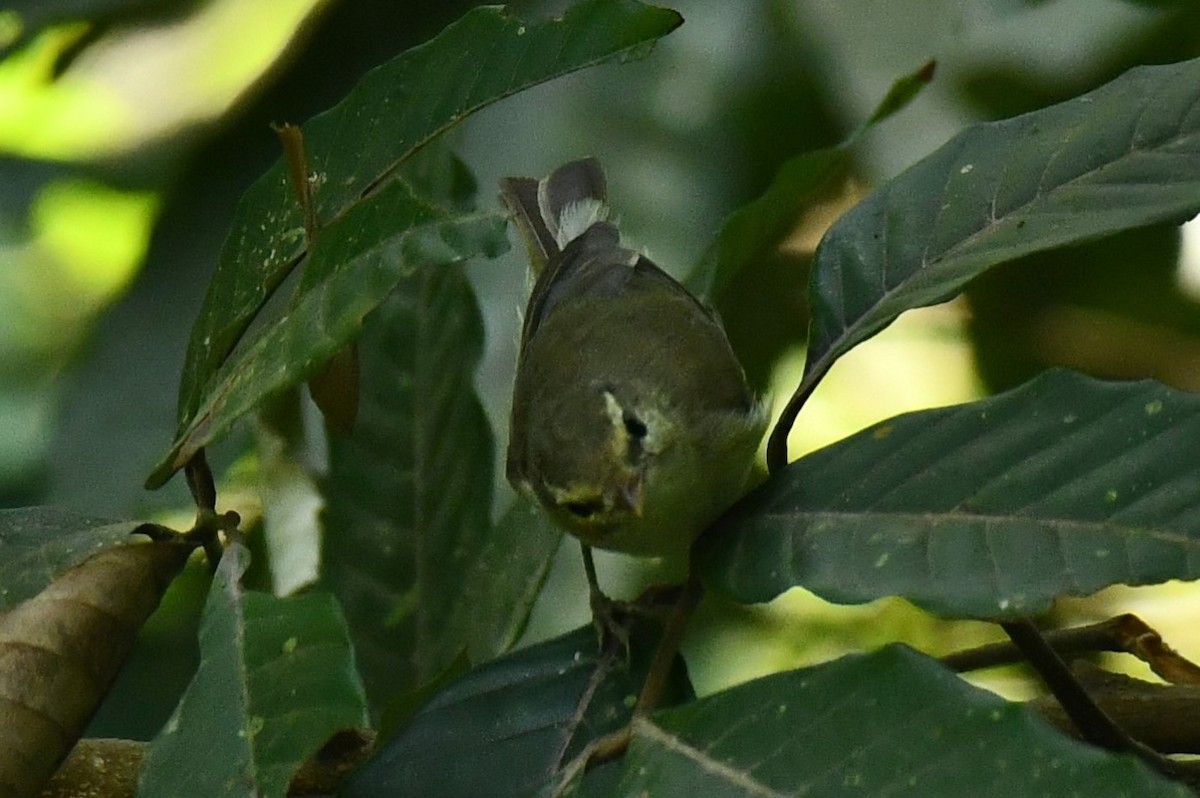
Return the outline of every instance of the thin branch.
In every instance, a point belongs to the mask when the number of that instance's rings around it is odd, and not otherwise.
[[[1200,667],[1180,655],[1164,642],[1159,633],[1134,614],[1123,614],[1095,624],[1047,631],[1042,633],[1051,647],[1068,661],[1081,655],[1101,652],[1126,653],[1136,656],[1148,665],[1155,673],[1166,681],[1178,684],[1200,684]],[[959,672],[965,672],[1025,662],[1025,658],[1017,647],[1011,643],[996,643],[950,654],[940,659],[943,664]]]
[[[1007,634],[1042,678],[1062,708],[1086,741],[1108,750],[1134,753],[1154,769],[1173,778],[1179,776],[1181,772],[1177,763],[1163,756],[1148,746],[1132,738],[1101,709],[1074,676],[1063,660],[1031,621],[1024,619],[1000,624]]]
[[[668,620],[660,640],[634,711],[636,716],[647,716],[656,709],[661,700],[688,625],[705,592],[696,567],[690,567],[688,578]]]
[[[1073,663],[1072,672],[1096,702],[1109,716],[1132,736],[1159,751],[1180,754],[1200,754],[1200,685],[1158,684],[1105,670],[1085,661]],[[1048,696],[1029,702],[1031,706],[1053,723],[1069,733],[1076,734],[1073,726],[1058,702]]]
[[[215,511],[216,499],[216,493],[215,484],[212,472],[206,460],[205,448],[200,447],[184,466],[185,477],[196,507],[200,510]]]

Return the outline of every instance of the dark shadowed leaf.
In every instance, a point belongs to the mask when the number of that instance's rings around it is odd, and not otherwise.
[[[717,589],[742,602],[765,601],[798,584],[836,602],[858,603],[896,594],[947,617],[1014,618],[1046,610],[1057,595],[1086,595],[1113,583],[1144,584],[1200,577],[1200,398],[1153,382],[1107,383],[1056,369],[1009,393],[971,404],[914,413],[891,419],[788,465],[734,508],[714,531],[705,558],[706,575]]]
[[[0,550],[5,553],[0,559],[0,608],[18,603],[37,594],[56,576],[104,547],[128,538],[139,522],[106,520],[80,516],[54,507],[28,507],[0,510]]]
[[[1200,307],[1180,277],[1181,229],[1174,225],[1157,225],[1119,233],[1095,242],[1038,253],[992,269],[972,282],[964,295],[969,309],[966,325],[977,371],[993,393],[1017,386],[1050,366],[1064,366],[1109,379],[1153,378],[1178,388],[1197,388],[1196,342],[1200,342]]]
[[[534,605],[548,576],[556,554],[565,533],[551,521],[545,512],[523,496],[517,496],[510,507],[491,530],[482,545],[472,568],[464,574],[464,598],[456,604],[452,626],[466,641],[471,660],[479,664],[504,652],[515,644],[525,629]]]
[[[677,14],[626,0],[584,0],[559,19],[529,25],[494,6],[474,9],[431,41],[406,52],[366,75],[341,103],[302,126],[315,210],[322,232],[391,177],[419,147],[481,107],[529,86],[605,60],[641,55],[651,43],[682,22]],[[304,254],[306,247],[302,212],[292,190],[286,166],[281,160],[252,186],[242,198],[189,345],[180,385],[179,438],[194,426],[215,393],[222,366],[271,295]],[[403,233],[404,226],[393,222],[382,238]],[[309,351],[292,349],[292,358],[311,359]],[[243,351],[239,361],[255,353]]]
[[[490,522],[493,481],[493,437],[473,386],[474,374],[483,343],[482,321],[470,286],[460,267],[423,268],[403,278],[393,295],[367,320],[358,348],[362,364],[360,417],[351,437],[331,439],[324,548],[324,578],[344,604],[373,711],[381,709],[394,696],[415,689],[445,667],[468,642],[449,622],[467,591],[466,577],[486,543]]]
[[[969,685],[933,661],[903,646],[890,646],[872,654],[848,657],[813,668],[769,676],[635,722],[633,740],[622,764],[623,774],[616,788],[594,789],[586,778],[580,796],[683,798],[702,796],[775,796],[959,798],[966,796],[1069,798],[1085,795],[1127,795],[1184,798],[1192,793],[1156,774],[1129,755],[1114,756],[1065,737],[1027,709]]]
[[[138,796],[258,796],[282,798],[295,771],[337,731],[366,724],[365,705],[345,624],[335,600],[326,593],[310,593],[282,599],[243,589],[239,582],[249,560],[245,548],[234,543],[226,549],[210,592],[200,631],[201,666],[171,720],[149,747],[143,768]]]
[[[656,636],[650,629],[634,629],[631,664],[620,645],[599,653],[595,630],[589,626],[554,640],[515,652],[477,669],[438,693],[395,738],[384,745],[374,760],[363,767],[340,794],[341,798],[371,798],[401,795],[424,795],[442,798],[513,798],[537,795],[538,790],[553,784],[588,742],[627,723],[633,702],[640,690]],[[679,659],[665,705],[674,704],[691,696]]]
[[[987,267],[1027,254],[1162,221],[1182,222],[1200,210],[1200,68],[1200,59],[1177,64],[1137,68],[1099,89],[1066,102],[1008,120],[971,127],[877,191],[836,222],[818,247],[811,286],[812,324],[805,375],[772,438],[770,458],[774,468],[784,463],[787,432],[805,398],[840,356],[885,327],[903,311],[947,300]]]

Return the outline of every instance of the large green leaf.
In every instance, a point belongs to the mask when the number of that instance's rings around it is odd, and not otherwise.
[[[494,255],[507,246],[502,217],[491,215],[449,215],[415,196],[404,182],[395,181],[344,216],[321,237],[301,279],[302,290],[288,312],[260,328],[250,344],[216,372],[197,411],[183,427],[167,455],[148,478],[147,487],[160,486],[199,449],[225,433],[240,418],[272,394],[309,378],[359,334],[363,318],[376,307],[405,275],[425,267],[452,264],[478,254]]]
[[[620,646],[598,652],[596,631],[589,626],[553,640],[526,648],[474,670],[433,697],[400,733],[382,747],[374,759],[358,771],[340,795],[344,798],[370,798],[401,795],[476,798],[501,798],[536,795],[539,789],[555,783],[571,760],[591,741],[618,728],[629,720],[632,700],[639,693],[648,665],[646,654],[653,650],[653,631],[641,628],[634,629],[632,662]],[[678,659],[665,703],[671,705],[691,696]]]
[[[211,589],[200,630],[201,666],[172,718],[151,744],[142,769],[139,797],[260,796],[282,798],[295,771],[339,730],[366,725],[365,705],[345,625],[335,600],[326,593],[313,593],[281,599],[268,594],[245,591],[239,583],[248,563],[248,553],[237,543],[226,549]]]
[[[483,106],[535,84],[596,63],[643,54],[649,44],[681,24],[678,14],[627,0],[583,0],[559,19],[528,25],[497,7],[477,7],[428,43],[408,51],[366,75],[342,102],[304,125],[303,134],[315,210],[323,230],[388,179],[422,145]],[[304,254],[306,246],[302,211],[294,195],[286,166],[281,160],[257,181],[242,198],[199,318],[194,327],[181,379],[179,409],[180,438],[194,423],[214,391],[220,369],[264,304]],[[404,229],[396,223],[387,232],[395,234]]]
[[[0,592],[0,608],[17,604],[37,594],[58,575],[106,546],[126,539],[139,524],[131,521],[113,521],[82,516],[52,507],[27,507],[0,510]]]
[[[395,695],[414,689],[445,667],[468,642],[450,622],[468,589],[465,581],[488,537],[493,485],[493,436],[472,384],[483,341],[482,321],[470,286],[461,268],[423,268],[403,278],[392,297],[368,319],[358,348],[362,366],[359,418],[351,437],[331,440],[324,547],[324,576],[345,607],[373,710],[381,708]]]
[[[833,601],[858,603],[896,594],[946,616],[989,618],[1019,617],[1046,610],[1056,596],[1088,594],[1113,583],[1142,584],[1200,577],[1200,398],[1153,382],[1105,383],[1058,369],[1011,392],[971,404],[904,415],[882,423],[788,465],[740,503],[714,529],[705,559],[706,576],[719,590],[742,602],[763,602],[795,585],[806,587]]]
[[[1200,209],[1200,59],[1171,65],[1137,68],[1099,89],[1069,101],[1008,120],[970,127],[926,158],[880,188],[835,223],[818,247],[810,289],[812,324],[804,377],[772,438],[769,456],[774,469],[786,460],[786,435],[804,400],[840,355],[881,330],[905,310],[944,301],[988,267],[1026,254],[1157,222],[1184,221]]]
[[[775,796],[959,798],[963,796],[1066,798],[1085,795],[1169,796],[1179,798],[1191,795],[1187,788],[1154,773],[1130,755],[1115,756],[1067,738],[1025,708],[969,685],[925,656],[897,644],[868,655],[846,657],[814,668],[771,675],[636,722],[617,787],[596,788],[586,778],[580,796],[683,798],[698,796]]]

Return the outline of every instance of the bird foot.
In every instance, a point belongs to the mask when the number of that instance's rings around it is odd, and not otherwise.
[[[630,652],[630,636],[633,626],[640,620],[650,620],[664,626],[671,609],[679,598],[682,589],[680,585],[650,586],[633,601],[615,600],[598,590],[590,592],[590,603],[594,625],[601,650],[605,650],[608,645],[618,644],[625,650],[627,659]]]

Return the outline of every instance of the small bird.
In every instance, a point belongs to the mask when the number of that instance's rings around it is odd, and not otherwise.
[[[544,179],[504,178],[500,193],[526,245],[535,281],[524,317],[514,388],[506,471],[510,483],[541,505],[564,528],[581,541],[594,603],[599,592],[589,546],[647,557],[684,558],[696,536],[745,491],[767,419],[765,404],[754,394],[715,314],[648,258],[622,246],[617,226],[609,220],[605,175],[597,160],[591,158],[567,163]]]

